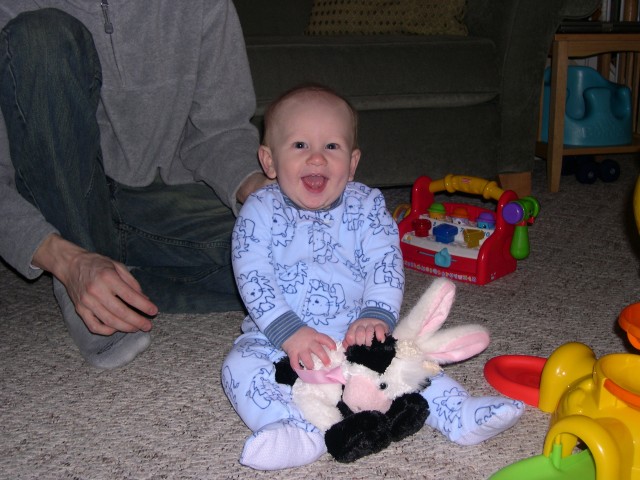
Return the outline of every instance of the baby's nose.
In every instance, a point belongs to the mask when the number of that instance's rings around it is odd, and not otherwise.
[[[326,163],[326,159],[324,155],[320,152],[313,152],[309,157],[308,159],[308,163],[314,165],[322,165]]]

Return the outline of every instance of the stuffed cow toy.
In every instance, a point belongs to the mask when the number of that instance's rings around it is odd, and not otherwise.
[[[466,325],[439,330],[447,317],[455,296],[455,284],[444,278],[438,278],[433,282],[407,316],[401,319],[392,333],[383,343],[374,339],[372,346],[352,345],[345,350],[337,341],[337,349],[328,351],[332,363],[326,367],[316,357],[313,370],[293,370],[287,357],[276,364],[276,382],[292,385],[293,400],[306,419],[325,432],[325,442],[329,453],[339,462],[352,462],[364,456],[381,451],[393,441],[398,441],[421,430],[429,414],[428,402],[419,393],[429,386],[429,379],[441,371],[440,365],[463,360],[482,352],[490,344],[487,330],[478,325]]]

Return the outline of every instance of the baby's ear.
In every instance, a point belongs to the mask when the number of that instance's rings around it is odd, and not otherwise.
[[[356,170],[361,156],[361,150],[356,148],[352,151],[350,163],[350,171],[349,180],[351,181],[354,179]]]
[[[264,171],[266,176],[270,179],[274,180],[277,176],[273,158],[270,147],[264,145],[260,145],[258,152],[259,161]]]

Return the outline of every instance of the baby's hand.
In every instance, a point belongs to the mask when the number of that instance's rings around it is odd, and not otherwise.
[[[370,318],[360,318],[351,324],[345,336],[343,343],[345,348],[354,345],[371,345],[374,337],[378,339],[380,342],[384,342],[386,335],[389,331],[388,325],[382,320]]]
[[[326,347],[331,350],[335,350],[336,346],[335,341],[330,337],[317,331],[310,327],[306,326],[301,328],[292,335],[283,343],[282,347],[289,357],[291,367],[295,370],[301,368],[301,365],[308,369],[313,369],[313,360],[311,354],[315,354],[320,359],[324,365],[330,365],[330,359],[324,347]]]

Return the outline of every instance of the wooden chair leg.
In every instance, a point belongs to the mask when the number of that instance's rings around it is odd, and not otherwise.
[[[520,172],[516,173],[509,173],[499,174],[499,180],[502,190],[512,190],[521,198],[525,196],[531,195],[532,187],[532,172]]]

